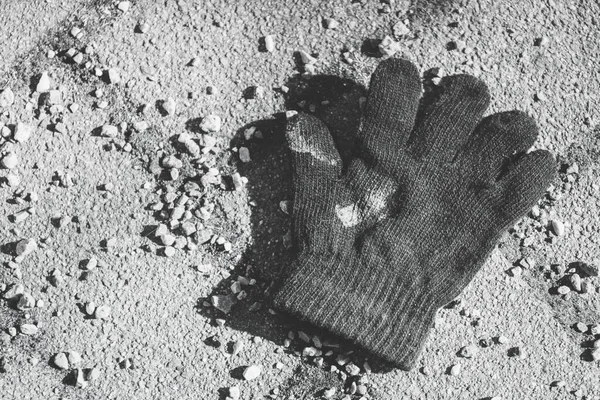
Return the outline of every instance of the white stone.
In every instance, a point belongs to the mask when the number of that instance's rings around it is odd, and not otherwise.
[[[310,65],[314,65],[317,61],[317,59],[310,55],[310,54],[303,50],[300,50],[299,52],[301,59],[302,62],[305,66]]]
[[[262,368],[258,365],[251,365],[244,370],[243,375],[244,379],[247,380],[252,380],[256,378],[261,374],[262,370]]]
[[[162,108],[166,114],[171,115],[175,114],[177,105],[174,99],[170,97],[169,96],[162,104]]]
[[[96,308],[94,314],[96,319],[108,319],[111,313],[111,308],[108,306],[104,305]]]
[[[13,92],[10,87],[7,87],[1,91],[0,94],[0,108],[4,108],[8,107],[13,104],[15,100],[15,96]]]
[[[61,353],[56,354],[53,359],[53,362],[56,367],[60,369],[65,370],[69,368],[69,364],[65,353],[61,352]]]
[[[39,79],[36,87],[36,91],[39,93],[45,92],[51,89],[51,80],[47,72],[44,71],[41,75],[40,79]]]
[[[35,300],[31,294],[27,293],[23,293],[19,299],[18,303],[17,304],[17,309],[23,311],[31,309],[35,306]]]
[[[128,12],[131,7],[131,2],[129,1],[122,1],[118,4],[117,8],[123,12]]]
[[[23,239],[17,242],[15,250],[17,256],[23,257],[31,253],[37,248],[37,244],[35,240],[36,239],[30,238],[32,239]]]
[[[97,380],[100,376],[100,371],[98,368],[94,367],[89,371],[87,375],[87,379],[88,381],[92,381]]]
[[[275,41],[273,36],[271,35],[266,35],[264,39],[265,43],[265,47],[268,52],[273,52],[275,49]]]
[[[552,220],[551,224],[552,228],[553,231],[556,236],[563,236],[565,232],[565,228],[563,222],[555,219],[556,220]]]
[[[393,30],[394,36],[398,37],[401,36],[406,35],[410,33],[410,30],[403,21],[399,21],[394,25]]]
[[[21,143],[26,141],[31,137],[33,130],[32,126],[21,122],[18,122],[16,125],[13,136],[13,139],[18,142]]]
[[[217,115],[211,114],[205,117],[204,117],[200,125],[200,129],[206,133],[210,133],[219,132],[221,128],[222,124],[221,118]]]
[[[229,398],[230,398],[233,400],[239,400],[240,396],[240,391],[239,387],[235,386],[229,388],[228,393]]]
[[[107,124],[102,126],[101,131],[101,135],[107,137],[116,137],[118,134],[118,127],[111,125]]]
[[[38,327],[32,324],[22,324],[20,327],[20,332],[25,335],[35,335],[38,331]]]
[[[76,387],[84,389],[85,388],[88,386],[88,382],[86,382],[83,371],[81,368],[77,368],[76,373],[76,380],[75,385]]]
[[[110,83],[112,84],[116,84],[121,82],[121,78],[118,70],[114,68],[109,68],[107,71],[107,75]]]
[[[1,161],[2,167],[6,168],[7,169],[11,169],[15,168],[18,164],[19,163],[19,159],[17,155],[13,152],[10,152],[3,157],[2,157]]]
[[[400,43],[399,43],[395,41],[389,36],[385,36],[383,40],[380,43],[378,47],[380,52],[383,56],[392,56],[398,52],[400,51]]]
[[[84,270],[88,270],[88,271],[92,270],[96,268],[98,264],[98,261],[96,257],[91,257],[85,264],[83,268]]]
[[[461,371],[461,367],[460,364],[454,364],[450,369],[450,375],[454,376],[458,376],[459,375]]]
[[[81,363],[82,359],[81,354],[75,351],[69,351],[67,354],[68,361],[71,366]]]
[[[336,20],[332,18],[325,18],[324,20],[324,24],[326,29],[335,29],[339,26],[339,22]]]
[[[251,160],[249,151],[247,147],[240,147],[238,153],[239,151],[239,155],[240,161],[241,161],[245,163],[252,161]]]

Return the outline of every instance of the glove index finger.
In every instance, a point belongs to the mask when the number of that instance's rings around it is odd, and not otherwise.
[[[286,137],[289,147],[293,154],[294,170],[295,175],[301,175],[300,178],[305,179],[313,179],[316,177],[325,177],[336,178],[341,174],[342,168],[342,162],[332,137],[327,127],[321,120],[314,116],[304,113],[300,113],[291,117],[286,128]]]

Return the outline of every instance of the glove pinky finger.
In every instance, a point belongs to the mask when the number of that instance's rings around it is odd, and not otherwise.
[[[525,154],[516,160],[513,164],[509,166],[506,174],[501,177],[497,184],[498,196],[495,203],[496,205],[495,210],[502,226],[508,226],[521,217],[541,198],[546,190],[554,180],[556,176],[556,167],[554,158],[551,153],[545,150],[537,150],[530,153]]]

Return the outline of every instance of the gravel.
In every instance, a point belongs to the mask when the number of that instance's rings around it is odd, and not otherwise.
[[[35,305],[35,299],[31,295],[27,293],[23,293],[20,297],[17,304],[17,309],[21,311],[25,311],[31,309],[36,306]]]
[[[10,106],[14,103],[15,99],[15,97],[14,93],[10,87],[7,87],[0,91],[0,108],[6,108]]]
[[[33,335],[37,334],[38,330],[38,328],[36,325],[30,324],[24,323],[26,324],[22,324],[19,328],[20,332],[25,335]]]
[[[221,131],[222,122],[219,116],[214,114],[210,114],[202,119],[199,128],[203,131],[207,133],[215,133]]]
[[[101,130],[100,134],[105,137],[109,137],[113,138],[118,136],[119,132],[119,131],[118,127],[112,125],[106,124],[101,127]]]
[[[360,374],[360,368],[354,364],[353,363],[349,363],[345,365],[346,372],[348,372],[348,374],[352,376],[356,376]]]
[[[393,27],[393,33],[396,38],[406,35],[410,33],[410,30],[406,24],[402,21],[398,21]]]
[[[89,381],[93,381],[97,380],[100,376],[100,370],[96,367],[92,367],[87,374],[86,379]]]
[[[400,43],[395,41],[391,36],[385,36],[379,44],[378,48],[381,54],[384,56],[390,57],[399,52],[400,52],[401,48]]]
[[[8,153],[2,157],[1,162],[0,160],[2,167],[3,167],[7,169],[12,169],[16,167],[19,163],[19,159],[17,155],[13,152]]]
[[[109,68],[106,73],[109,81],[112,84],[117,84],[121,82],[121,78],[120,74],[118,70],[114,68]]]
[[[20,143],[26,142],[31,136],[33,132],[33,128],[29,125],[22,122],[18,122],[15,127],[14,133],[13,136],[13,140]]]
[[[238,386],[233,386],[228,389],[228,397],[232,400],[239,400],[240,398],[240,390]]]
[[[274,35],[266,35],[264,38],[265,48],[268,52],[272,52],[275,51],[275,40],[273,36]]]
[[[24,257],[32,253],[37,247],[37,242],[32,238],[30,239],[23,239],[17,242],[15,249],[15,252],[18,257]]]
[[[461,370],[461,365],[459,364],[455,364],[450,367],[450,371],[449,371],[451,376],[457,376],[460,374]]]
[[[556,219],[551,221],[551,225],[553,233],[557,236],[563,236],[565,233],[565,227],[563,223],[560,220],[556,220]]]
[[[38,93],[42,93],[47,91],[50,90],[52,85],[51,80],[47,72],[43,72],[40,77],[36,86],[36,90]]]
[[[69,351],[67,354],[67,358],[69,363],[71,367],[76,365],[82,362],[82,359],[81,354],[75,351]]]
[[[573,290],[577,292],[581,292],[582,290],[582,280],[578,273],[573,273],[569,278],[570,283]]]
[[[232,347],[232,355],[237,355],[244,347],[244,343],[242,340],[239,340],[235,341]]]
[[[310,66],[316,64],[317,60],[317,59],[304,50],[300,50],[299,52],[300,58],[304,66]]]
[[[96,319],[102,319],[104,320],[109,318],[111,314],[111,309],[109,306],[104,305],[97,307],[95,310],[94,315]]]
[[[575,330],[576,330],[581,333],[583,333],[587,332],[588,328],[587,324],[580,322],[579,322],[575,324]]]
[[[240,147],[238,151],[240,160],[241,161],[245,163],[250,162],[251,160],[249,151],[247,147]]]
[[[69,369],[69,364],[66,353],[61,352],[61,353],[56,354],[53,359],[53,364],[59,369],[65,370]]]
[[[326,29],[335,29],[339,27],[339,22],[336,20],[332,18],[325,18],[323,22]]]
[[[124,13],[129,11],[131,7],[131,1],[122,1],[118,3],[117,8]]]
[[[243,376],[245,380],[251,380],[255,379],[260,375],[262,371],[262,367],[258,365],[249,365],[243,372]]]
[[[479,349],[474,345],[469,345],[462,348],[459,353],[460,356],[466,358],[470,358],[474,357],[477,353]]]
[[[226,314],[228,314],[235,303],[237,303],[237,297],[232,294],[228,295],[215,295],[211,296],[211,304],[217,309]]]
[[[175,114],[177,105],[175,100],[173,98],[169,97],[161,103],[161,107],[164,113],[168,115],[173,115]]]

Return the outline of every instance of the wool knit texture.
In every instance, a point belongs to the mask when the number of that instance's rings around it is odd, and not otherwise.
[[[380,63],[373,75],[353,157],[347,165],[343,165],[326,125],[314,116],[301,113],[289,122],[286,136],[293,155],[294,178],[293,232],[298,255],[275,298],[276,307],[350,341],[403,369],[414,367],[432,326],[437,310],[455,298],[472,279],[491,251],[501,233],[529,210],[543,194],[557,174],[552,154],[542,149],[527,153],[537,137],[537,128],[533,119],[520,111],[503,112],[482,118],[490,100],[487,85],[473,76],[461,75],[442,78],[434,101],[420,107],[421,83],[416,67],[406,60],[389,59]]]

